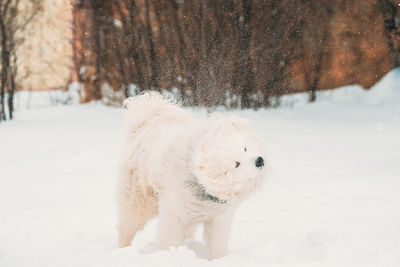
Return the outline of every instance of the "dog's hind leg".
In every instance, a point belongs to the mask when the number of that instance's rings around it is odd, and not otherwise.
[[[138,231],[142,230],[146,223],[157,214],[157,198],[154,193],[154,192],[149,185],[145,190],[137,184],[131,170],[127,170],[123,171],[120,171],[119,177],[118,204],[118,217],[119,247],[125,247],[130,245],[133,238]]]

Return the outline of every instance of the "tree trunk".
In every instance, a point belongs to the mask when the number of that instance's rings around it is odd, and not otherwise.
[[[8,44],[7,34],[3,15],[2,13],[0,19],[0,23],[1,45],[2,52],[1,55],[1,83],[0,102],[1,106],[0,115],[0,121],[2,120],[6,120],[5,105],[5,96],[6,86],[8,78],[9,65],[10,61],[10,51],[9,53],[7,42]]]
[[[235,63],[235,74],[233,77],[233,86],[237,88],[236,91],[240,92],[241,98],[241,108],[251,108],[250,96],[254,89],[255,85],[253,68],[250,53],[251,28],[250,23],[251,18],[252,6],[251,0],[242,0],[241,5],[242,3],[241,10],[236,16],[236,24],[238,36],[238,49],[237,53],[238,57]]]
[[[177,43],[179,47],[178,59],[179,65],[179,70],[178,72],[181,76],[183,80],[186,77],[187,80],[188,73],[187,64],[185,60],[184,53],[184,38],[180,24],[178,18],[178,11],[179,7],[175,0],[170,0],[170,3],[172,7],[172,13],[171,15],[174,22],[175,30],[176,28],[177,39]],[[182,83],[183,82],[179,82],[179,88],[182,99],[184,100],[185,94],[184,87]]]
[[[96,100],[101,98],[100,84],[99,82],[98,55],[98,27],[96,17],[100,14],[96,14],[98,2],[96,0],[86,1],[75,0],[73,4],[73,36],[73,48],[74,54],[73,56],[78,79],[83,85],[83,95],[81,99],[81,103],[86,103],[92,100]]]
[[[391,55],[393,67],[397,67],[400,66],[400,27],[399,6],[389,0],[382,0],[378,2],[378,4],[381,12],[383,16],[384,21],[384,25],[387,37],[387,42]]]
[[[157,61],[156,55],[154,50],[154,46],[155,46],[153,37],[152,28],[150,22],[150,9],[149,0],[145,0],[146,14],[146,28],[148,43],[148,51],[150,62],[151,77],[150,84],[150,89],[160,90],[159,85],[159,79]]]
[[[8,93],[8,101],[9,119],[11,120],[13,119],[14,103],[13,98],[14,100],[15,84],[15,76],[13,72],[11,72],[10,75],[10,89]]]

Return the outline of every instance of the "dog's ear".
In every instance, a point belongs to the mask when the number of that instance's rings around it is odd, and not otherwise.
[[[223,116],[225,117],[211,118],[210,117],[208,125],[199,143],[200,152],[204,152],[218,146],[218,142],[223,138],[239,130],[251,129],[249,123],[245,120],[239,117],[235,116]]]
[[[211,121],[209,129],[207,133],[208,134],[212,136],[225,136],[238,130],[252,129],[251,128],[249,124],[245,119],[232,115],[230,116],[221,117],[216,119],[211,119]]]

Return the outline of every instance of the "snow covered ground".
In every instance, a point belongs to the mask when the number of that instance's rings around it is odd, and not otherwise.
[[[304,104],[305,95],[286,97],[282,100],[284,106],[278,109],[254,111],[235,111],[249,119],[268,139],[270,172],[269,180],[261,191],[242,205],[238,211],[234,221],[229,253],[226,257],[212,261],[200,258],[195,254],[200,243],[192,241],[183,246],[166,251],[154,251],[156,220],[149,224],[134,240],[131,247],[117,249],[116,212],[114,189],[117,162],[120,150],[121,111],[98,104],[24,109],[17,112],[15,121],[0,123],[0,266],[97,266],[351,266],[400,266],[400,70],[394,70],[369,92],[353,86],[318,94],[318,104]]]

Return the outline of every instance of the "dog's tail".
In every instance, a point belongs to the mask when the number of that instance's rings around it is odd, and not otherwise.
[[[150,124],[160,120],[171,122],[181,120],[189,117],[189,114],[185,110],[181,109],[180,105],[171,97],[164,96],[157,92],[153,91],[146,91],[139,95],[128,98],[123,103],[123,105],[127,110],[125,118],[125,129],[126,137],[129,138],[133,136],[142,128]]]

